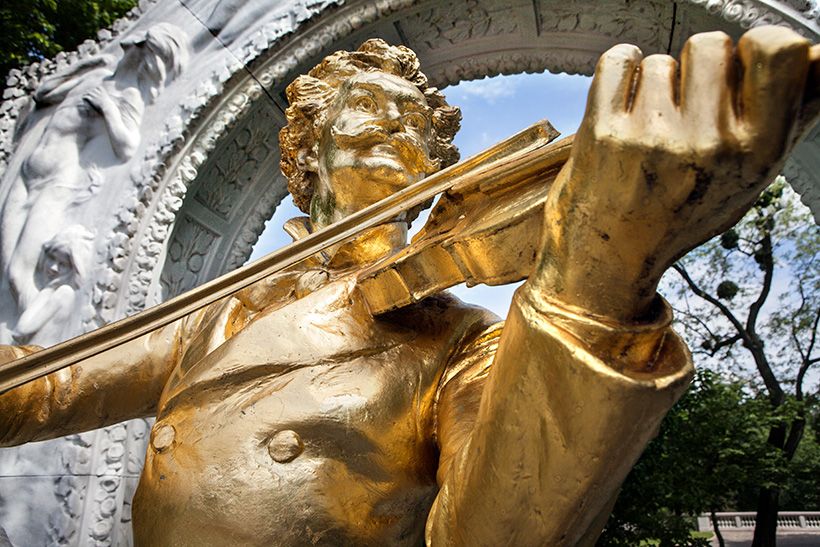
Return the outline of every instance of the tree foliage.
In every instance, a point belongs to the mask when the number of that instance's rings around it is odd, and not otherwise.
[[[780,484],[782,505],[783,510],[804,510],[820,508],[820,435],[816,416],[810,417],[805,437],[792,460],[788,462],[781,451],[767,443],[769,428],[790,417],[773,412],[767,398],[753,395],[746,382],[727,380],[709,369],[700,368],[691,387],[662,423],[658,437],[650,444],[626,480],[605,530],[598,543],[598,547],[633,546],[650,541],[666,546],[696,547],[710,545],[706,539],[691,536],[696,516],[724,510],[754,510],[760,485]]]
[[[73,49],[85,40],[96,36],[99,29],[107,27],[137,4],[137,0],[4,0],[0,5],[0,77],[5,77],[9,70],[45,58],[52,57],[61,51]]]
[[[648,447],[626,481],[598,546],[633,546],[650,539],[658,540],[662,546],[693,546],[710,545],[706,540],[690,536],[695,516],[732,506],[735,498],[748,482],[758,483],[779,466],[778,456],[767,446],[769,411],[767,401],[750,397],[742,383],[722,381],[719,375],[707,369],[700,369],[689,390],[672,410],[663,422],[658,436]]]
[[[660,540],[661,545],[702,545],[689,534],[694,515],[724,510],[757,510],[755,546],[774,545],[778,509],[813,510],[820,508],[820,445],[818,441],[818,387],[812,369],[820,360],[817,337],[820,309],[820,231],[807,211],[782,179],[767,189],[737,226],[699,248],[680,261],[665,281],[678,321],[700,370],[693,386],[664,420],[658,438],[651,444],[627,480],[599,545],[637,545],[648,539]],[[732,381],[719,380],[717,374]]]
[[[816,417],[812,420],[813,426],[812,434],[806,436],[800,444],[793,459],[790,463],[786,476],[784,489],[781,494],[781,510],[804,510],[809,507],[815,510],[820,509],[820,431]]]
[[[667,291],[672,293],[678,325],[692,348],[697,364],[748,380],[767,393],[774,405],[782,404],[788,392],[800,399],[804,399],[806,374],[820,361],[817,339],[820,307],[820,233],[809,212],[781,179],[765,191],[752,209],[737,226],[692,252],[675,266],[680,277],[667,276]]]

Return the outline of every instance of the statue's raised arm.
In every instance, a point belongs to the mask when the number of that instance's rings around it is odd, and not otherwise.
[[[547,203],[545,241],[537,283],[541,289],[574,306],[628,321],[645,314],[654,297],[659,278],[673,262],[694,247],[734,225],[779,172],[796,136],[797,123],[811,123],[798,117],[816,112],[818,95],[816,75],[820,50],[792,31],[779,27],[761,27],[748,31],[735,47],[729,37],[719,32],[699,34],[686,41],[679,63],[665,54],[643,57],[635,46],[619,45],[605,53],[599,62],[589,96],[586,114],[576,137],[571,158],[558,179]]]
[[[606,52],[599,61],[581,127],[574,140],[571,156],[553,184],[546,201],[543,246],[527,283],[518,291],[490,366],[487,358],[455,376],[442,390],[438,431],[447,468],[439,470],[442,486],[428,522],[427,541],[434,545],[588,545],[598,537],[622,480],[655,432],[663,415],[685,389],[692,369],[687,350],[669,328],[670,310],[655,292],[662,273],[682,254],[736,223],[778,171],[792,143],[794,126],[801,109],[815,110],[816,89],[806,90],[807,77],[817,70],[807,41],[783,27],[764,27],[747,32],[735,48],[724,33],[696,34],[684,47],[680,64],[666,54],[643,57],[636,46],[619,45]],[[484,366],[486,382],[474,381]]]

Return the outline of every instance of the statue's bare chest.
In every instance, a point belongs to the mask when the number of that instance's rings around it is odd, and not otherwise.
[[[398,541],[400,537],[419,539],[419,511],[425,512],[435,493],[436,451],[433,432],[433,405],[437,386],[448,352],[445,330],[429,323],[415,328],[407,323],[373,320],[347,286],[340,283],[255,319],[250,325],[190,367],[177,385],[165,395],[152,436],[135,509],[135,519],[159,520],[185,536],[207,529],[213,545],[214,523],[246,522],[268,539],[258,543],[299,544],[309,528],[324,527],[329,544]],[[190,519],[217,513],[215,520],[185,524]]]

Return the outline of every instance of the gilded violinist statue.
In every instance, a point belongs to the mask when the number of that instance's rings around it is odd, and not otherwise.
[[[0,437],[4,446],[44,439],[143,416],[157,416],[132,511],[137,545],[578,545],[592,545],[604,525],[620,485],[668,410],[686,388],[693,370],[688,350],[670,327],[670,308],[655,292],[661,275],[679,256],[736,222],[776,173],[789,150],[799,114],[813,107],[817,51],[804,39],[784,28],[766,27],[750,30],[736,46],[721,32],[692,36],[678,62],[666,55],[643,56],[635,46],[619,45],[602,55],[590,92],[586,114],[568,159],[547,193],[540,248],[527,282],[517,292],[505,321],[443,293],[374,317],[357,286],[357,273],[406,246],[409,212],[148,335],[0,395]],[[282,166],[297,204],[310,215],[285,227],[297,239],[364,208],[456,161],[452,140],[460,116],[426,80],[412,51],[372,39],[355,52],[336,52],[288,88],[288,126],[281,132]],[[6,361],[37,349],[4,347]]]

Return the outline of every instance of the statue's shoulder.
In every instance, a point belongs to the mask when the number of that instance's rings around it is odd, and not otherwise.
[[[451,345],[462,346],[489,329],[499,328],[504,323],[498,316],[483,307],[465,302],[446,290],[426,298],[419,302],[378,316],[385,320],[392,321],[400,321],[411,325],[422,326],[427,330],[440,333],[444,337],[448,338]]]

